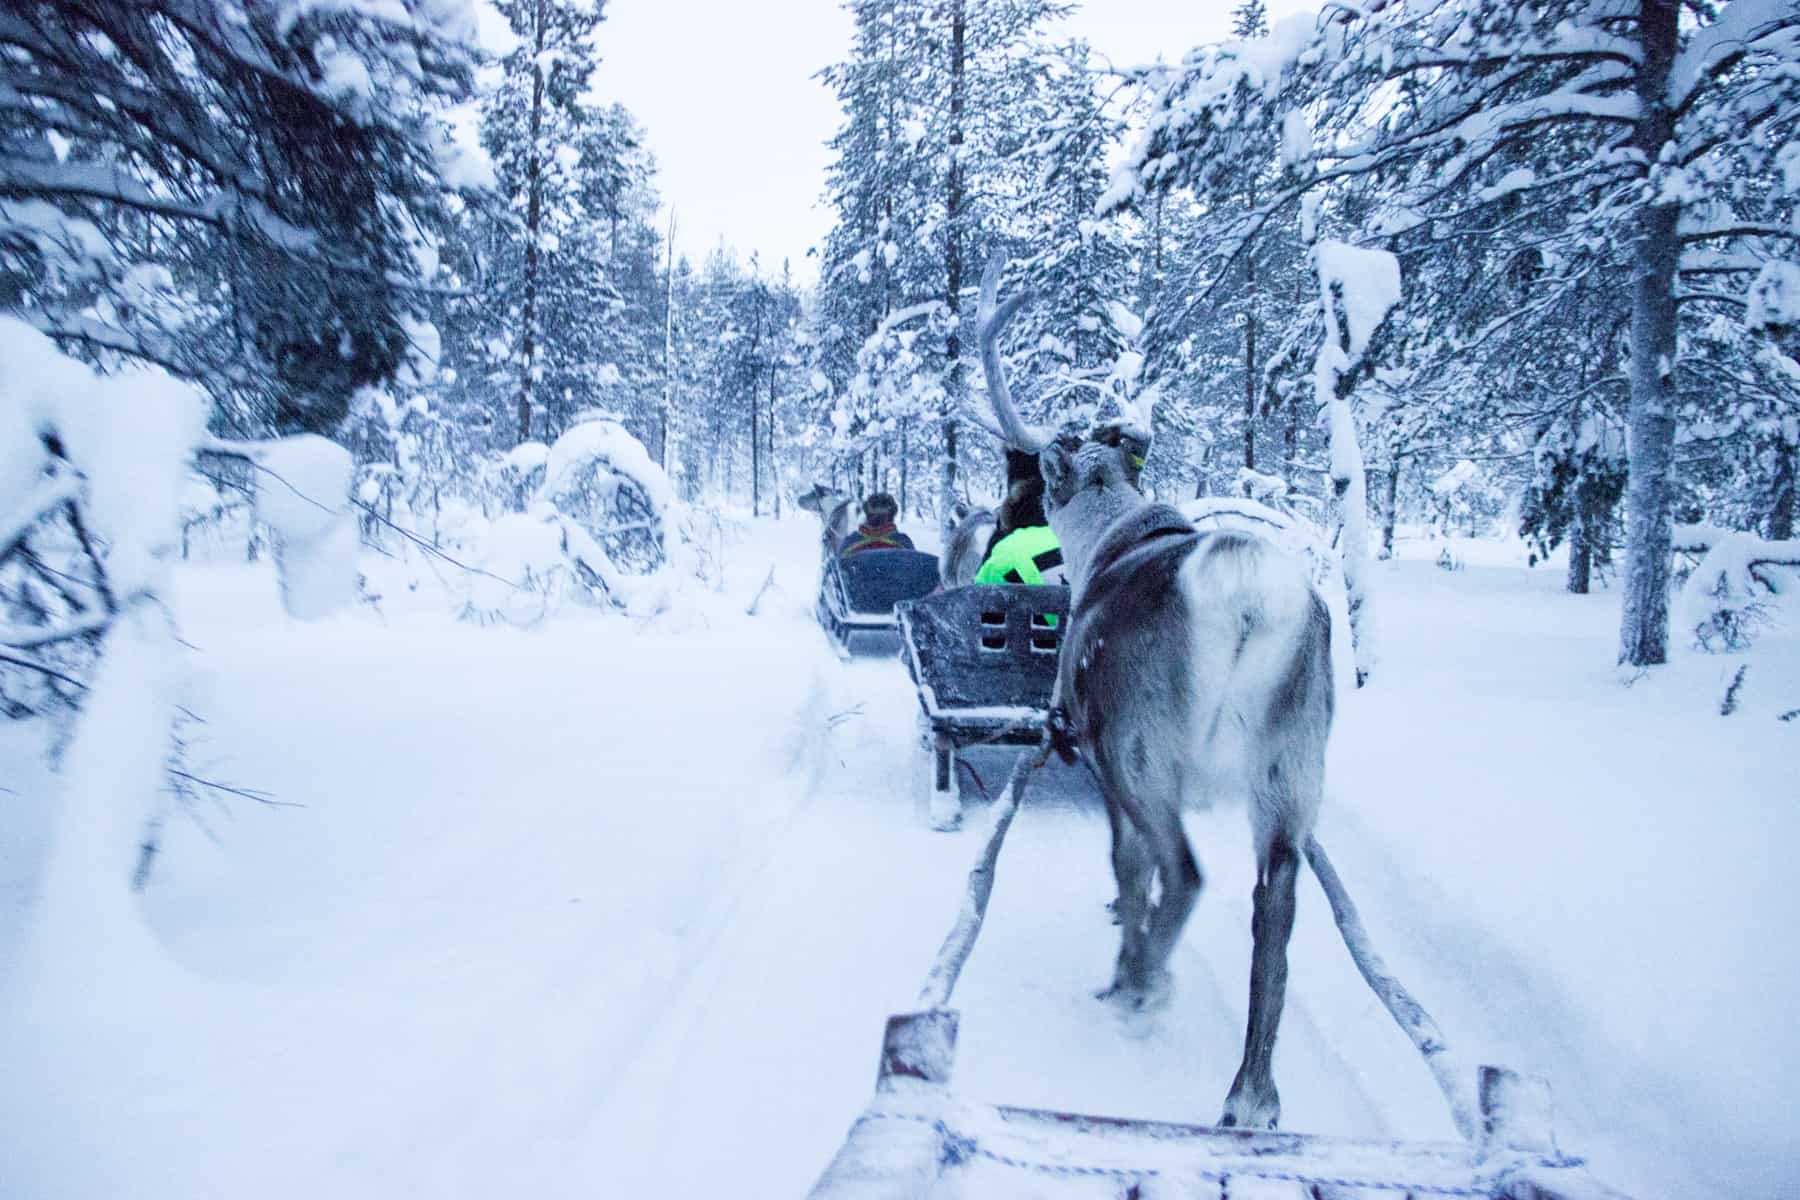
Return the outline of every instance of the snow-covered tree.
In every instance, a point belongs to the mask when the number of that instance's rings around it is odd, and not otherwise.
[[[223,403],[219,419],[243,429],[329,429],[341,419],[356,388],[389,378],[426,338],[424,283],[451,187],[486,182],[486,163],[445,126],[446,106],[464,97],[471,80],[473,13],[469,5],[443,0],[400,0],[386,6],[148,0],[116,5],[35,0],[9,6],[0,24],[0,83],[9,99],[0,118],[0,303],[95,361],[146,360],[204,384]]]
[[[1440,0],[1419,4],[1377,6],[1285,21],[1266,39],[1208,48],[1191,57],[1165,92],[1115,201],[1179,182],[1213,198],[1238,185],[1228,151],[1244,128],[1313,125],[1280,188],[1245,212],[1238,232],[1215,248],[1213,276],[1223,277],[1249,243],[1295,196],[1315,189],[1363,191],[1362,236],[1403,240],[1466,236],[1491,241],[1540,216],[1541,232],[1530,243],[1534,300],[1497,318],[1502,323],[1528,319],[1561,291],[1596,272],[1630,295],[1627,350],[1630,480],[1620,659],[1636,665],[1663,662],[1667,648],[1670,524],[1677,424],[1682,415],[1679,333],[1685,312],[1742,305],[1740,288],[1795,237],[1791,227],[1768,217],[1795,183],[1779,158],[1800,120],[1800,79],[1793,70],[1800,17],[1791,5],[1755,0],[1704,6],[1684,28],[1676,0],[1614,5]]]

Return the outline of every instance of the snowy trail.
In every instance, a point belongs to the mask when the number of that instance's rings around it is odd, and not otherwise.
[[[21,1195],[381,1197],[802,1196],[870,1097],[884,1018],[908,1010],[958,903],[985,824],[976,810],[958,834],[933,833],[923,821],[915,694],[896,661],[837,662],[811,621],[811,526],[796,521],[759,530],[736,589],[658,624],[572,619],[531,633],[458,625],[427,609],[304,626],[280,618],[269,577],[254,569],[200,569],[185,576],[184,631],[195,644],[196,762],[210,775],[268,789],[302,808],[210,810],[217,843],[174,821],[141,913],[174,991],[132,986],[34,1040],[58,1069],[91,1044],[92,1080],[48,1096],[0,1091],[12,1123],[0,1146]],[[1381,579],[1398,638],[1373,687],[1343,698],[1320,831],[1383,954],[1439,1022],[1465,1066],[1497,1062],[1551,1078],[1563,1142],[1629,1195],[1780,1196],[1800,1155],[1785,1117],[1800,982],[1785,850],[1800,834],[1779,713],[1800,670],[1800,640],[1773,638],[1741,717],[1715,725],[1717,661],[1692,658],[1626,690],[1601,666],[1613,631],[1607,599],[1547,595],[1538,576],[1402,564]],[[1239,1058],[1248,988],[1252,870],[1245,813],[1232,802],[1187,819],[1206,888],[1175,955],[1171,1004],[1129,1025],[1093,998],[1116,954],[1106,828],[1085,775],[1053,765],[1035,784],[1000,860],[989,918],[952,1003],[964,1014],[954,1089],[972,1099],[1187,1122],[1214,1121]],[[1354,970],[1315,880],[1303,874],[1276,1072],[1287,1130],[1437,1140],[1455,1135],[1431,1076]],[[0,779],[26,835],[0,852],[0,955],[30,916],[34,821],[57,811],[55,778],[33,769]],[[742,612],[773,556],[782,574],[758,618]],[[974,764],[991,792],[1005,775],[1011,752],[983,750]],[[84,1133],[129,1110],[143,1117],[104,1147]],[[165,1147],[145,1180],[136,1147]]]
[[[604,1194],[707,1195],[789,1197],[804,1194],[870,1093],[882,1026],[888,1014],[905,1009],[956,903],[963,866],[959,840],[926,830],[899,781],[908,778],[912,697],[893,663],[856,663],[843,666],[843,691],[830,706],[838,714],[861,705],[861,715],[843,723],[815,797],[762,865],[718,938],[588,1127],[592,1178],[605,1181]]]
[[[959,835],[931,833],[917,810],[912,691],[897,663],[845,664],[835,710],[861,710],[845,727],[820,789],[746,885],[730,916],[588,1127],[587,1145],[608,1147],[591,1168],[624,1193],[656,1186],[673,1194],[702,1194],[730,1179],[734,1195],[777,1197],[803,1193],[869,1095],[883,1020],[906,1009],[954,911],[983,823],[974,813]],[[989,921],[953,1003],[964,1014],[956,1090],[972,1097],[1071,1110],[1207,1122],[1215,1119],[1240,1052],[1247,990],[1251,870],[1241,808],[1196,818],[1196,839],[1208,852],[1209,890],[1177,957],[1178,993],[1169,1008],[1141,1026],[1123,1023],[1091,996],[1110,968],[1117,936],[1103,907],[1111,885],[1104,824],[1080,772],[1052,769],[1036,785],[1002,855]],[[1320,1014],[1341,1006],[1342,997],[1322,989],[1350,986],[1364,1035],[1390,1052],[1378,1069],[1406,1076],[1428,1104],[1437,1100],[1423,1069],[1351,970],[1321,896],[1304,903],[1279,1067],[1292,1127],[1362,1136],[1396,1131],[1367,1067],[1334,1050],[1335,1034]],[[1006,752],[989,752],[974,764],[991,786],[1005,770]]]

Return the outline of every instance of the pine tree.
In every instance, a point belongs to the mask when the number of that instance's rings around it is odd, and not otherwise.
[[[459,150],[442,123],[445,106],[465,96],[472,78],[474,30],[455,6],[401,0],[405,21],[359,7],[225,1],[204,5],[155,0],[113,5],[30,0],[9,6],[0,27],[0,87],[17,99],[0,119],[0,299],[71,348],[100,360],[146,359],[206,385],[220,402],[220,420],[240,430],[335,428],[356,388],[388,379],[413,355],[429,306],[420,288],[448,214],[448,186],[483,182],[483,163]]]

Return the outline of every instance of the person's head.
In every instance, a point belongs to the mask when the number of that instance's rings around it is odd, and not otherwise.
[[[1037,454],[1007,446],[1005,450],[1006,475],[1009,492],[1013,491],[1018,484],[1042,482]]]
[[[865,518],[869,524],[877,526],[891,523],[897,518],[898,506],[893,496],[882,491],[868,496],[863,503]]]

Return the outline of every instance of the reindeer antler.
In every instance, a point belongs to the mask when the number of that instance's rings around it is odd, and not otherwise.
[[[1016,449],[1034,454],[1042,451],[1052,439],[1043,432],[1024,423],[1013,403],[1005,380],[997,344],[1000,333],[1021,308],[1032,299],[1028,291],[1015,294],[1002,303],[996,303],[999,284],[1006,262],[1005,254],[997,249],[988,260],[982,279],[977,317],[977,337],[987,383],[988,394],[1004,440]]]

